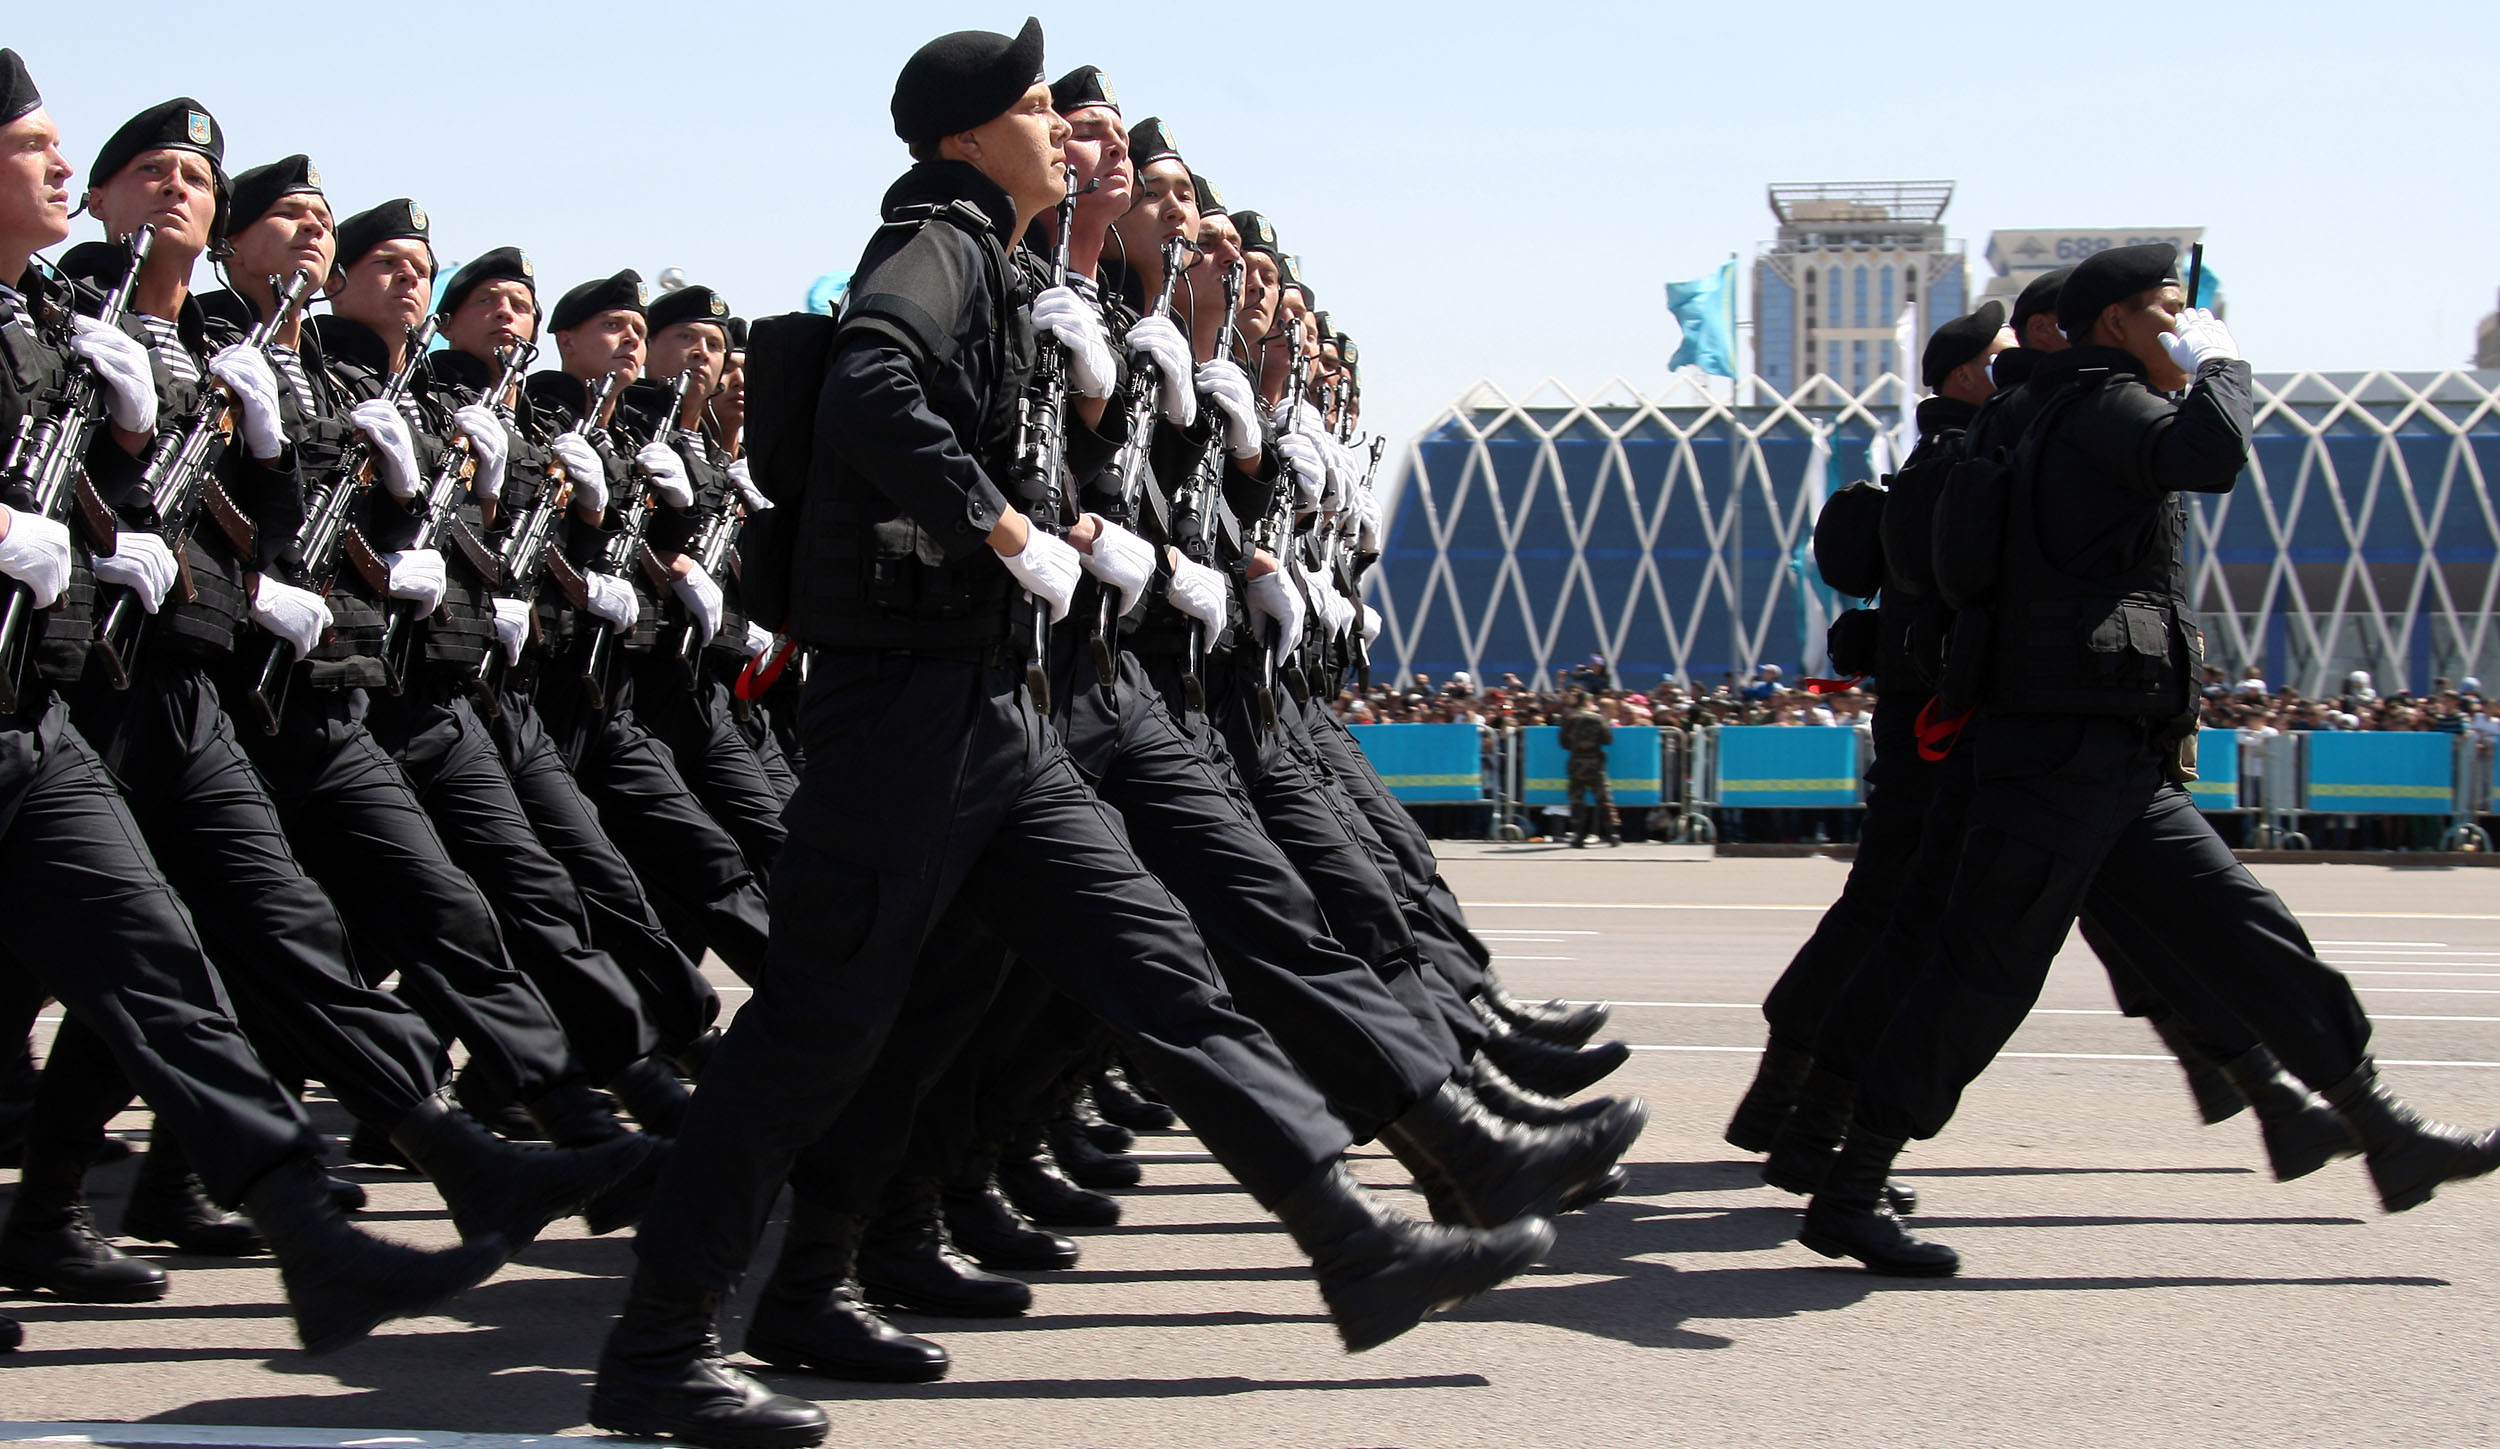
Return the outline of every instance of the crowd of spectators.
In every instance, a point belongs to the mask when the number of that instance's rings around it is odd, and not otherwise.
[[[2346,677],[2342,692],[2331,698],[2307,698],[2295,690],[2270,688],[2259,668],[2249,667],[2234,681],[2220,667],[2207,667],[2203,687],[2203,723],[2207,728],[2240,730],[2244,740],[2271,738],[2281,732],[2311,730],[2423,731],[2500,737],[2500,720],[2476,677],[2434,679],[2429,691],[2419,696],[2403,690],[2379,695],[2367,671],[2355,671]]]
[[[1779,666],[1763,665],[1751,681],[1740,683],[1733,677],[1711,688],[1685,687],[1670,677],[1646,688],[1623,688],[1600,657],[1531,685],[1515,673],[1504,673],[1499,684],[1480,686],[1468,671],[1456,671],[1438,685],[1422,671],[1401,682],[1376,681],[1366,690],[1346,689],[1334,701],[1337,714],[1351,724],[1394,723],[1474,723],[1500,730],[1558,724],[1573,691],[1583,692],[1610,723],[1629,726],[1665,725],[1692,728],[1710,724],[1816,726],[1868,726],[1874,697],[1862,688],[1834,682],[1820,692],[1786,682]]]

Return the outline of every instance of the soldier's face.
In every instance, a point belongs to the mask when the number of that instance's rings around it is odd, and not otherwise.
[[[1236,324],[1246,340],[1254,344],[1265,338],[1277,321],[1278,301],[1277,286],[1279,274],[1273,257],[1263,252],[1245,253],[1244,291]]]
[[[695,376],[688,395],[697,400],[708,398],[718,383],[726,358],[726,333],[717,323],[685,322],[671,324],[649,340],[647,371],[656,378],[672,378],[681,372],[691,370]]]
[[[555,335],[564,369],[576,378],[592,382],[612,374],[619,376],[619,386],[633,382],[643,371],[647,326],[642,314],[617,308],[595,315],[574,328]]]
[[[152,256],[189,261],[207,246],[215,211],[215,176],[209,158],[197,152],[179,148],[161,148],[142,153],[92,191],[89,206],[110,237],[127,237],[144,224],[157,228]]]
[[[1157,256],[1164,242],[1177,236],[1195,240],[1199,222],[1194,190],[1186,166],[1179,159],[1166,157],[1150,164],[1139,176],[1139,194],[1129,210],[1113,226],[1132,266],[1144,266],[1149,272],[1159,269],[1159,264],[1145,259]]]
[[[536,335],[536,300],[526,284],[512,280],[497,280],[475,287],[445,321],[441,330],[447,344],[480,360],[492,361],[501,349]]]
[[[1026,214],[1037,215],[1059,202],[1064,196],[1064,147],[1070,127],[1052,108],[1048,85],[1037,83],[1004,114],[960,136],[947,138],[957,153],[1003,189]]]
[[[231,236],[228,269],[239,285],[258,297],[267,277],[289,278],[300,268],[317,278],[327,278],[332,269],[336,241],[329,207],[323,198],[305,192],[282,198],[269,213]]]
[[[2178,284],[2148,290],[2104,310],[2098,332],[2107,343],[2122,348],[2146,367],[2151,386],[2157,391],[2174,392],[2188,386],[2188,375],[2171,360],[2158,339],[2176,330],[2178,316],[2185,310],[2184,291]]]
[[[59,132],[45,108],[39,107],[0,130],[0,247],[31,252],[53,245],[69,236],[70,197],[65,184],[73,173],[61,151]]]
[[[418,325],[431,301],[433,258],[427,242],[414,238],[396,238],[374,247],[335,274],[331,302],[335,314],[362,323],[388,338]]]
[[[744,408],[744,352],[729,352],[721,371],[718,388],[710,403],[711,415],[725,437],[733,435],[743,426]]]
[[[1070,131],[1063,150],[1081,193],[1076,214],[1080,225],[1106,226],[1130,206],[1135,188],[1135,173],[1129,159],[1127,131],[1119,114],[1106,106],[1079,107],[1065,118]],[[1095,183],[1095,190],[1084,192],[1086,185]]]

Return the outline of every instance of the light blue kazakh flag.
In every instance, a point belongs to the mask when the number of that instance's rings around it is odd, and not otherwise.
[[[1715,376],[1736,378],[1734,333],[1736,286],[1736,262],[1733,257],[1709,277],[1666,285],[1669,309],[1683,330],[1682,342],[1669,363],[1670,371],[1690,365]]]

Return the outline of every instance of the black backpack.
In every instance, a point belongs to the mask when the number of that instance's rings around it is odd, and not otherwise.
[[[1882,588],[1885,577],[1882,527],[1887,501],[1886,489],[1874,482],[1859,479],[1828,499],[1815,523],[1812,544],[1816,567],[1827,585],[1841,594],[1862,599],[1873,597]]]
[[[792,595],[791,581],[802,506],[814,452],[817,410],[839,325],[835,317],[802,311],[754,320],[750,327],[745,368],[746,404],[744,450],[753,483],[775,506],[750,518],[739,536],[741,600],[752,620],[778,633],[788,626]]]
[[[1902,595],[1927,598],[1936,592],[1932,546],[1934,519],[1951,467],[1964,451],[1962,429],[1950,429],[1922,440],[1918,449],[1891,480],[1891,491],[1880,523],[1885,587]]]

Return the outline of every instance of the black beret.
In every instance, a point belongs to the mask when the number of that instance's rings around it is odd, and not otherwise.
[[[550,319],[550,331],[566,331],[606,311],[625,310],[643,315],[647,302],[647,296],[638,272],[628,267],[610,277],[581,284],[565,293],[558,301]]]
[[[1141,174],[1148,165],[1163,159],[1181,159],[1167,126],[1159,117],[1149,117],[1132,128],[1130,134],[1130,155],[1133,167]]]
[[[518,247],[504,246],[489,251],[463,265],[439,292],[436,313],[447,317],[456,311],[471,293],[485,284],[496,281],[517,281],[528,287],[535,309],[536,295],[533,264],[527,254]]]
[[[1359,368],[1359,351],[1353,339],[1343,332],[1337,332],[1336,337],[1340,359],[1349,372]]]
[[[2058,294],[2057,313],[2060,329],[2070,336],[2089,329],[2104,308],[2151,289],[2181,282],[2176,270],[2177,249],[2166,242],[2104,249],[2076,265]]]
[[[220,238],[229,237],[268,215],[285,197],[297,194],[323,195],[319,173],[307,156],[300,154],[238,173],[233,180],[231,203],[220,224]]]
[[[2019,337],[2025,324],[2032,316],[2046,314],[2055,317],[2062,289],[2073,268],[2065,267],[2045,272],[2026,284],[2016,298],[2009,321]]]
[[[1229,210],[1225,205],[1220,194],[1208,180],[1194,170],[1189,174],[1200,217],[1229,214]]]
[[[408,198],[397,198],[349,217],[338,223],[336,266],[343,271],[384,243],[412,238],[426,245],[430,278],[435,266],[430,244],[429,221],[423,209]]]
[[[1086,65],[1077,68],[1051,84],[1053,109],[1064,115],[1074,110],[1096,106],[1108,108],[1117,114],[1120,110],[1117,98],[1107,77],[1098,66]]]
[[[190,150],[208,157],[222,184],[223,133],[212,114],[198,101],[180,96],[139,113],[110,136],[90,170],[90,187],[109,182],[135,158],[148,151],[166,148]]]
[[[0,125],[10,124],[42,106],[42,98],[20,56],[12,49],[0,48]]]
[[[1042,77],[1043,35],[1038,18],[1029,18],[1014,38],[992,32],[969,30],[947,34],[922,46],[906,63],[896,81],[890,107],[897,135],[906,142],[929,142],[971,130],[1005,113]]]
[[[726,326],[729,350],[733,352],[744,351],[747,345],[748,331],[748,320],[740,317],[733,316],[727,319]]]
[[[1990,300],[1971,313],[1944,323],[1932,333],[1922,353],[1921,374],[1923,385],[1935,388],[1956,368],[1981,356],[2005,325],[2005,308],[2001,302]]]
[[[724,299],[707,286],[689,285],[664,294],[646,308],[647,327],[654,335],[665,328],[681,323],[709,323],[727,329],[730,311]]]
[[[1241,237],[1241,245],[1244,252],[1261,252],[1281,259],[1281,247],[1275,227],[1263,214],[1250,210],[1231,213],[1232,220]]]

